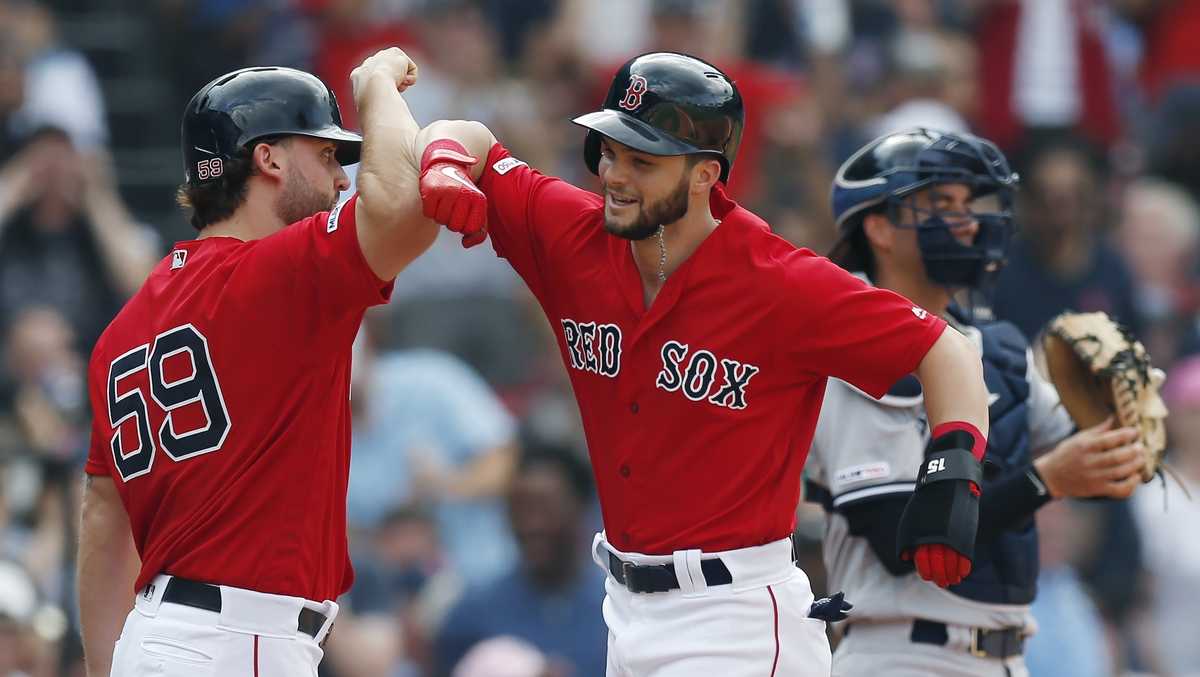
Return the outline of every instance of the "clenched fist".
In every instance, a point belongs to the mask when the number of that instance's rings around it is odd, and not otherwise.
[[[356,104],[361,105],[363,96],[367,89],[367,84],[375,76],[385,77],[395,84],[397,91],[402,92],[416,82],[418,74],[418,67],[404,51],[396,47],[390,47],[379,51],[367,58],[351,72],[350,77]]]
[[[470,169],[478,160],[469,154],[459,142],[448,139],[439,139],[430,143],[423,152],[420,168],[419,190],[425,216],[464,236],[462,242],[464,249],[482,243],[487,237],[486,221],[487,205],[486,195],[471,180]]]
[[[946,587],[960,583],[970,572],[972,567],[971,560],[947,545],[935,543],[918,545],[912,556],[917,573],[922,578],[932,582],[941,587]]]

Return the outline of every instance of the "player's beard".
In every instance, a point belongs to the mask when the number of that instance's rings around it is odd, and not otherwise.
[[[282,190],[276,203],[276,212],[286,224],[294,223],[322,211],[332,210],[336,203],[338,192],[322,193],[295,168],[290,167]]]
[[[679,183],[672,192],[664,199],[648,205],[644,204],[640,207],[637,218],[630,225],[623,225],[610,218],[605,217],[605,228],[607,232],[622,238],[632,240],[643,240],[655,234],[660,225],[668,225],[677,221],[686,214],[688,207],[689,181],[690,175],[689,171],[684,171]]]

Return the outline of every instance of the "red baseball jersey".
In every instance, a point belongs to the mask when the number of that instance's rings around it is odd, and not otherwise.
[[[356,197],[331,212],[321,212],[256,241],[219,237],[179,242],[99,338],[89,365],[89,392],[93,413],[92,439],[85,472],[113,477],[127,512],[142,565],[135,589],[140,589],[158,573],[315,600],[335,599],[354,579],[347,551],[346,502],[351,430],[349,395],[351,347],[366,307],[388,301],[392,285],[374,276],[359,247],[354,216]]]
[[[620,549],[657,555],[691,547],[714,551],[757,545],[787,537],[793,529],[801,475],[829,375],[841,378],[876,396],[917,366],[946,324],[894,292],[870,287],[825,259],[772,234],[767,224],[729,199],[719,185],[711,192],[711,213],[722,222],[668,279],[648,310],[629,242],[603,230],[603,198],[532,170],[498,144],[492,148],[479,184],[488,197],[490,233],[494,248],[526,281],[552,324],[581,411],[608,538]]]

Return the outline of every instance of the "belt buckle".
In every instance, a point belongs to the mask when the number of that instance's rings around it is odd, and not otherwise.
[[[969,650],[970,654],[977,657],[984,658],[989,657],[986,651],[980,648],[981,639],[983,632],[980,628],[971,628],[970,632],[971,638]]]

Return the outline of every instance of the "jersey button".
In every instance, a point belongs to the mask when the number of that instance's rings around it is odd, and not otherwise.
[[[627,478],[631,475],[631,468],[626,464],[622,464],[619,469],[619,473],[622,477]]]
[[[636,415],[639,411],[639,404],[635,401],[630,404],[629,408],[632,414]]]

